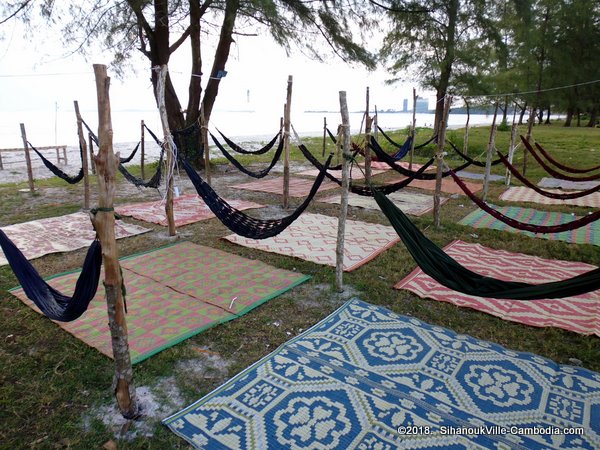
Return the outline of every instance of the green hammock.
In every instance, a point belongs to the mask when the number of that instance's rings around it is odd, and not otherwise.
[[[422,271],[444,286],[465,294],[491,298],[522,300],[531,300],[570,297],[600,289],[600,267],[569,279],[535,285],[521,282],[505,281],[480,275],[462,266],[426,237],[408,218],[403,212],[399,209],[382,193],[373,188],[374,197],[382,211],[385,214]]]

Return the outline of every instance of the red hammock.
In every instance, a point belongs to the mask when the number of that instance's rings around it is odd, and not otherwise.
[[[572,173],[588,173],[600,169],[600,165],[586,169],[582,169],[574,168],[564,165],[552,158],[548,152],[538,143],[536,141],[535,146],[545,158],[555,166],[567,172]]]

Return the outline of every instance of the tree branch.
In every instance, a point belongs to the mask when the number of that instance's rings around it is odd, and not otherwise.
[[[169,54],[170,54],[174,53],[189,36],[191,31],[191,27],[189,25],[184,32],[169,48]]]
[[[4,24],[6,22],[17,15],[20,12],[32,1],[30,0],[25,0],[16,10],[0,22],[0,25]]]

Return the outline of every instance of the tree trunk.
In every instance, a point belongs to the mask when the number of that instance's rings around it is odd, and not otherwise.
[[[434,130],[438,130],[444,114],[444,99],[447,93],[450,82],[455,55],[456,33],[456,26],[458,18],[459,0],[449,0],[447,3],[447,13],[448,19],[447,32],[447,36],[444,59],[441,64],[440,77],[436,92],[436,104],[435,113]]]
[[[550,121],[551,111],[550,105],[547,110],[547,114],[545,124],[548,125],[551,123]]]
[[[226,0],[225,11],[218,44],[216,49],[214,62],[211,70],[210,77],[205,90],[202,102],[206,123],[210,123],[210,117],[218,92],[220,80],[217,76],[218,72],[224,70],[230,52],[230,48],[233,41],[232,36],[239,6],[239,0]]]
[[[526,112],[528,104],[527,105],[527,101],[521,108],[518,124],[521,125],[525,124],[523,122],[524,116]]]
[[[190,1],[190,41],[192,65],[188,92],[189,92],[188,104],[186,110],[185,125],[190,126],[199,119],[200,102],[202,93],[201,79],[202,73],[202,57],[201,53],[200,36],[201,29],[200,22],[202,14],[198,1]]]
[[[590,119],[587,125],[587,127],[595,127],[596,123],[598,119],[598,109],[597,107],[593,107],[590,112]]]
[[[576,115],[577,127],[581,127],[581,112],[580,108],[577,108],[576,111]]]
[[[564,125],[564,127],[571,127],[573,117],[574,113],[574,108],[572,107],[568,107]]]

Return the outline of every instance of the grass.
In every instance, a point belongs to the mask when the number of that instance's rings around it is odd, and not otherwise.
[[[96,418],[90,418],[90,411],[100,405],[112,405],[111,387],[113,372],[112,361],[85,345],[15,299],[6,290],[18,284],[10,269],[4,265],[0,270],[0,405],[0,448],[98,448],[115,437],[113,431]],[[215,327],[158,354],[134,367],[136,386],[154,386],[167,377],[172,377],[186,403],[192,402],[216,387],[224,380],[218,377],[194,377],[181,363],[199,361],[198,347],[229,361],[227,376],[231,377],[336,309],[343,301],[333,289],[334,269],[295,259],[236,246],[219,238],[229,233],[217,220],[213,219],[184,227],[185,239],[311,275],[310,281],[267,303],[240,318]],[[400,313],[518,350],[536,353],[563,364],[578,359],[584,367],[600,372],[600,344],[598,337],[581,335],[555,328],[533,328],[446,303],[421,299],[409,292],[395,290],[390,287],[413,270],[415,264],[403,245],[398,244],[356,271],[344,275],[345,284],[357,292],[362,299]],[[481,243],[489,247],[553,258],[581,261],[600,266],[600,251],[591,245],[574,245],[489,230],[477,230],[477,238],[473,237],[473,229],[457,225],[457,221],[475,208],[465,197],[450,200],[442,209],[443,226],[437,231],[432,226],[432,217],[428,215],[413,220],[433,241],[442,246],[455,239]],[[36,181],[39,193],[34,195],[17,191],[27,185],[0,185],[0,226],[80,210],[81,187],[64,185],[56,180]],[[538,126],[533,135],[560,161],[580,167],[600,164],[600,129],[566,129],[559,126]],[[138,437],[128,441],[119,441],[118,448],[188,448],[184,442],[158,423],[153,425],[153,438]],[[85,249],[69,253],[49,255],[35,260],[34,264],[44,276],[80,267]],[[144,223],[153,233],[119,241],[119,254],[128,255],[165,245],[163,228]],[[276,195],[228,190],[218,160],[212,176],[218,192],[278,205],[282,199]],[[469,138],[471,156],[481,154],[488,144],[489,129],[472,128]],[[387,224],[380,212],[350,208],[352,219]],[[157,195],[128,189],[121,180],[119,203]],[[335,205],[313,203],[308,211],[332,215],[337,214]],[[535,182],[545,175],[530,157],[527,175]],[[497,148],[507,149],[510,132],[497,132]],[[305,138],[305,143],[316,155],[321,153],[321,140]],[[447,136],[462,147],[463,130],[451,130]],[[497,197],[503,189],[502,184],[492,184],[490,199],[498,204]],[[259,157],[239,157],[243,163],[269,161],[269,155]],[[422,162],[434,151],[432,146],[418,153],[416,160]],[[293,162],[303,161],[300,152],[294,149],[291,154]],[[398,142],[404,141],[405,131],[390,134]],[[429,135],[422,129],[416,142],[422,142]],[[522,149],[515,157],[516,165],[522,164]],[[503,174],[503,170],[495,166],[494,173]],[[453,166],[457,160],[449,158],[448,163]],[[558,211],[571,209],[553,206]]]

